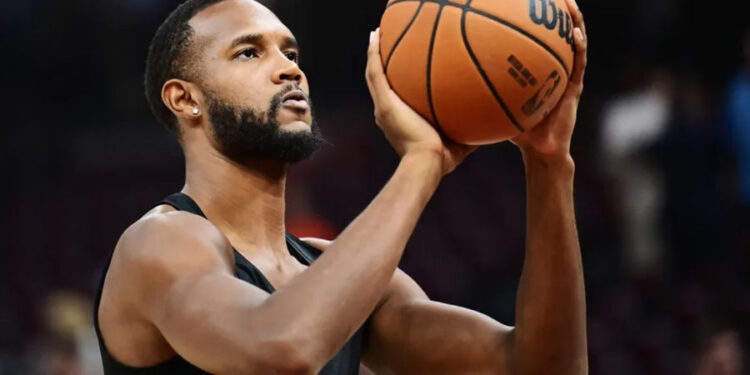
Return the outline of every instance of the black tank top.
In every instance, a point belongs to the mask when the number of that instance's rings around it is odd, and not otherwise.
[[[177,374],[181,375],[206,374],[208,373],[192,365],[178,355],[167,361],[156,366],[136,368],[123,365],[111,356],[103,342],[98,320],[98,313],[104,281],[109,267],[109,261],[100,282],[95,301],[94,322],[101,353],[105,375],[165,375]],[[345,346],[341,350],[321,371],[319,375],[355,375],[359,374],[360,356],[364,328],[361,327]],[[275,289],[265,277],[257,268],[235,249],[234,251],[237,277],[269,293],[273,293]],[[290,234],[286,234],[286,240],[289,251],[297,260],[308,266],[320,256],[320,250],[308,245]],[[178,210],[192,213],[206,218],[204,214],[195,201],[183,193],[177,193],[163,200],[159,205],[169,205]]]

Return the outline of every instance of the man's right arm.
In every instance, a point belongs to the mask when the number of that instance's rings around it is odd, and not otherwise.
[[[142,321],[154,326],[177,353],[202,369],[217,374],[240,374],[253,370],[260,371],[277,366],[273,361],[278,355],[265,356],[259,350],[284,350],[275,342],[271,342],[271,334],[266,334],[263,340],[260,335],[247,334],[258,330],[252,325],[262,323],[256,319],[248,319],[250,311],[263,303],[269,294],[234,277],[234,259],[231,246],[217,228],[201,217],[184,212],[170,212],[150,215],[131,226],[120,239],[108,273],[102,298],[102,305],[108,300],[117,305],[119,310],[131,320]],[[267,333],[270,327],[265,327]]]
[[[353,223],[349,225],[312,266],[272,295],[236,278],[230,246],[216,228],[200,217],[178,212],[156,215],[132,226],[121,239],[114,273],[127,274],[128,283],[133,283],[125,297],[145,320],[155,325],[173,349],[183,357],[206,371],[217,374],[272,373],[284,374],[317,373],[357,330],[375,308],[392,277],[419,216],[438,184],[441,174],[436,157],[426,154],[405,155],[393,176],[380,193]]]

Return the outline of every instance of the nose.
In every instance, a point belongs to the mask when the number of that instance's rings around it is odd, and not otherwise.
[[[299,67],[297,63],[288,59],[284,56],[282,56],[283,61],[281,63],[279,67],[273,74],[272,79],[274,83],[279,84],[293,83],[298,86],[301,84],[304,78],[304,74]]]

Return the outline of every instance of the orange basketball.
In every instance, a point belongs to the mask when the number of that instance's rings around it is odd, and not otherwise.
[[[574,59],[573,24],[565,0],[389,0],[381,22],[381,55],[385,72],[393,89],[404,101],[456,142],[473,145],[491,144],[509,139],[536,126],[559,101],[568,82]]]

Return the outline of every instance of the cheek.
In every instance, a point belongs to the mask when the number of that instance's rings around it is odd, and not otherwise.
[[[311,90],[309,82],[306,75],[305,74],[304,78],[301,83],[300,86],[306,93],[311,94]]]
[[[273,89],[279,90],[270,81],[267,74],[265,74],[258,69],[249,69],[251,68],[237,69],[233,67],[225,70],[221,73],[221,78],[216,80],[219,85],[217,92],[220,97],[236,105],[262,110],[266,110],[269,106],[272,97],[278,92]]]

